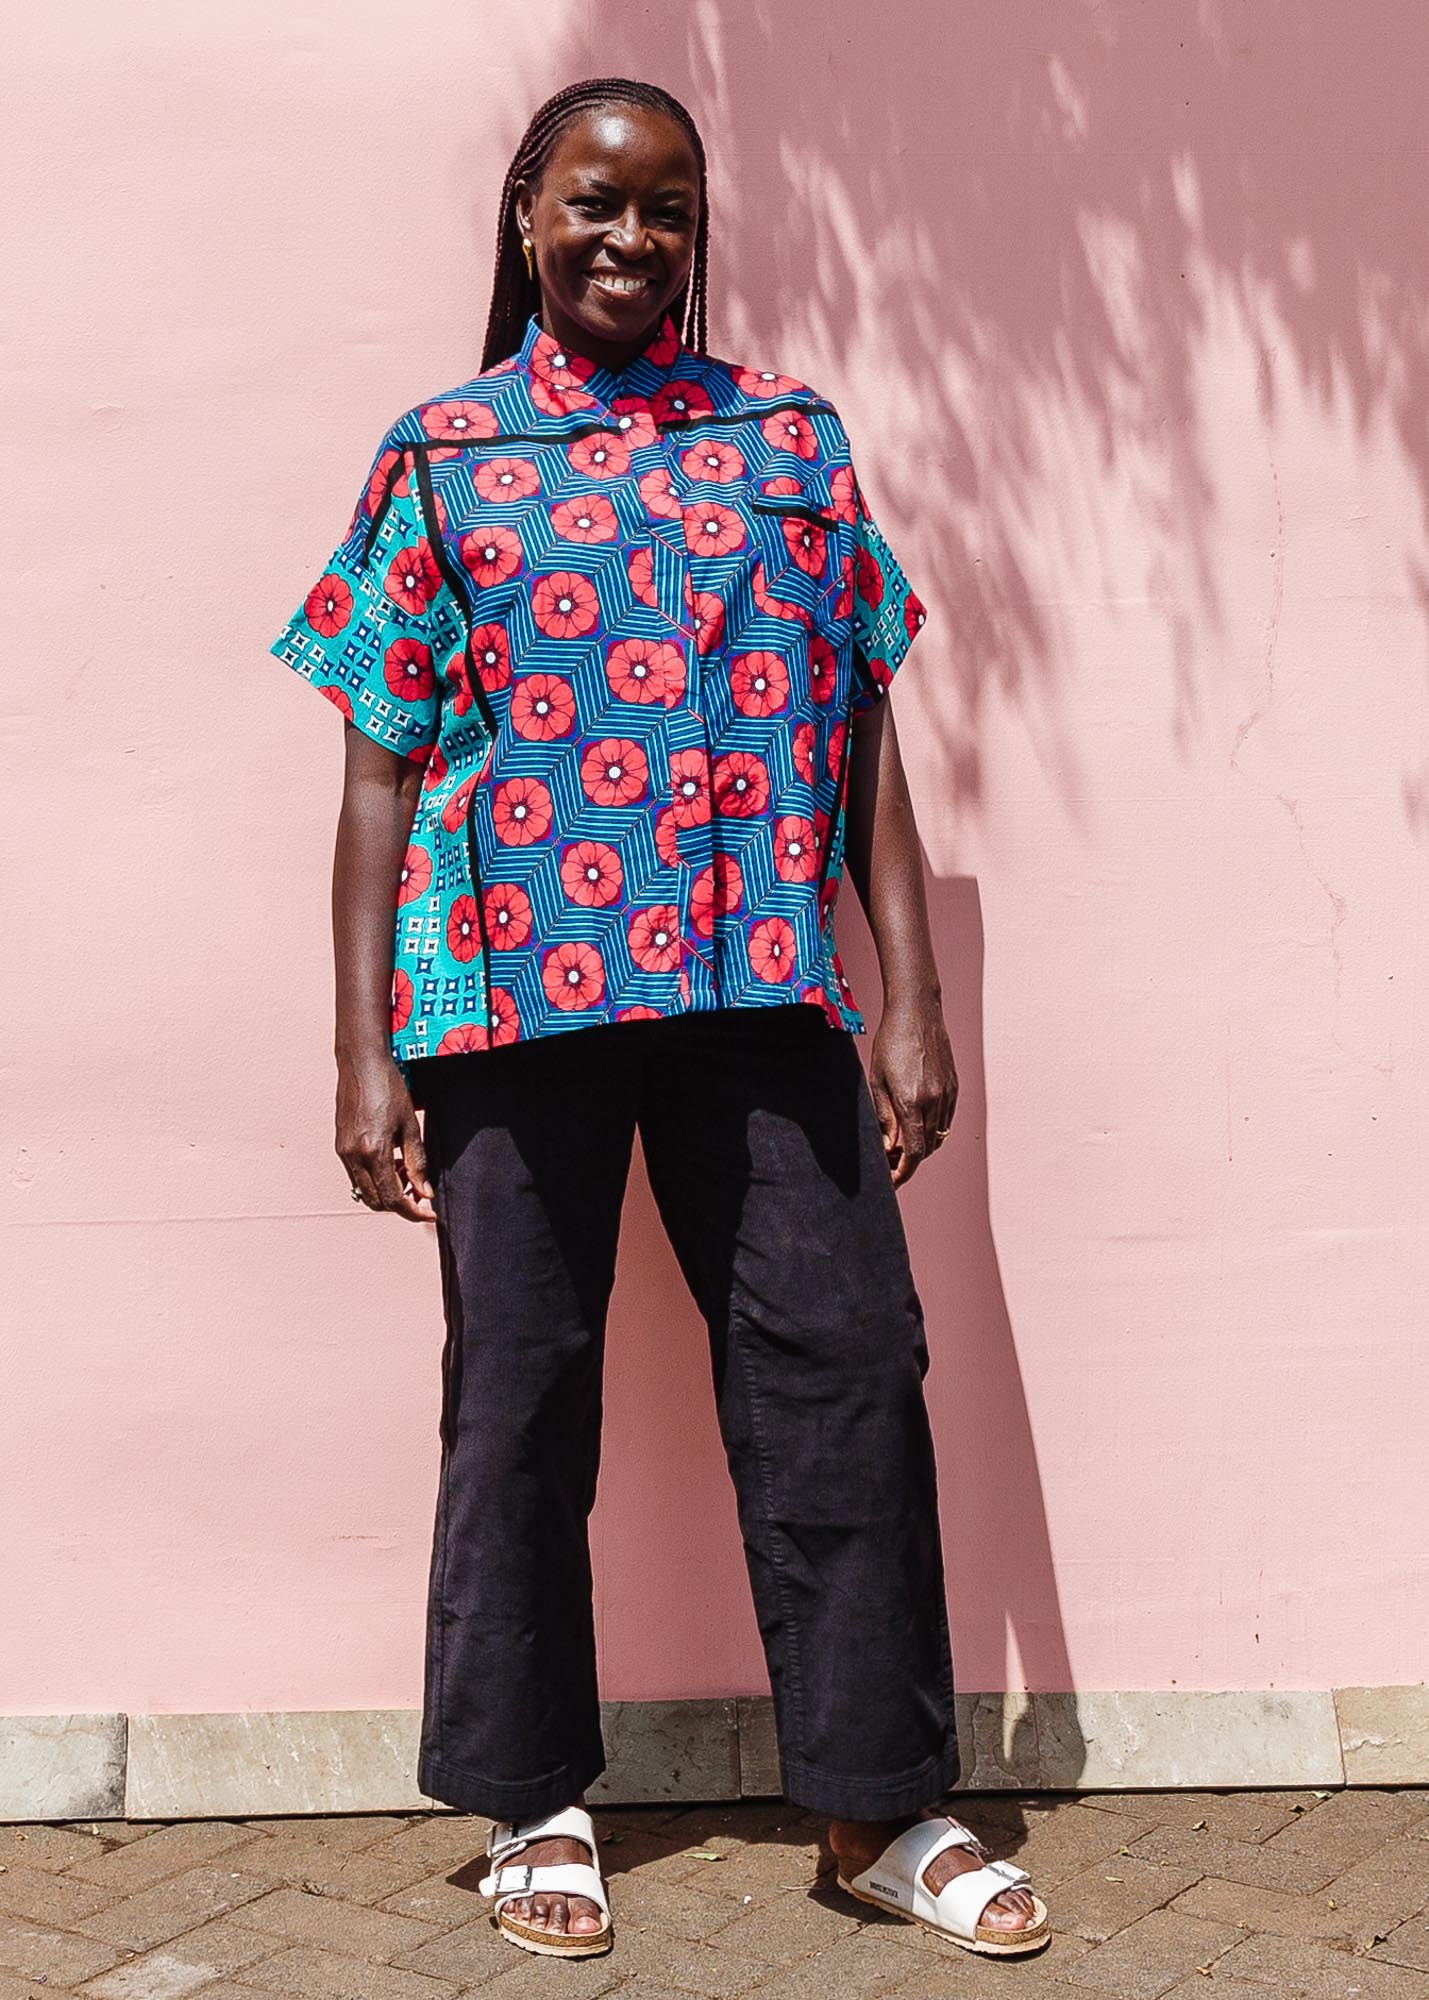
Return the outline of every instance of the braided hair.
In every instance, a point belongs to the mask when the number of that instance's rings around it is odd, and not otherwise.
[[[515,210],[516,183],[538,181],[561,135],[577,118],[596,107],[621,103],[659,112],[676,122],[688,138],[699,168],[699,209],[690,277],[668,310],[687,347],[704,352],[707,335],[706,319],[708,218],[705,152],[691,113],[674,97],[658,86],[618,77],[586,79],[555,94],[536,111],[508,169],[500,200],[494,277],[482,363],[484,371],[520,348],[528,321],[540,308],[539,283],[527,270]]]

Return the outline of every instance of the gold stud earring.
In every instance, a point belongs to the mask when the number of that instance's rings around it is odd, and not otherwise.
[[[528,277],[534,280],[535,276],[535,267],[533,247],[530,238],[522,236],[522,245],[528,273]]]

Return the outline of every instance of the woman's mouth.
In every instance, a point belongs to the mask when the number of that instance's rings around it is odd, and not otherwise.
[[[639,298],[652,289],[652,281],[649,277],[618,274],[595,269],[587,274],[590,285],[610,298],[624,300]]]

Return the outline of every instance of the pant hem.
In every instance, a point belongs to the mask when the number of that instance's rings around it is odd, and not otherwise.
[[[603,1748],[527,1782],[498,1781],[424,1753],[418,1758],[417,1783],[422,1793],[460,1811],[504,1821],[543,1818],[572,1804],[607,1767]]]
[[[931,1758],[911,1771],[877,1779],[828,1772],[795,1760],[781,1760],[781,1782],[785,1798],[792,1804],[836,1818],[857,1819],[890,1818],[917,1811],[933,1803],[956,1784],[961,1774],[961,1763],[955,1740],[940,1757]]]

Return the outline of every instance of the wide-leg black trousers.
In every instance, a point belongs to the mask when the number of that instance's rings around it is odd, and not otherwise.
[[[806,1003],[615,1023],[422,1064],[414,1078],[433,1171],[447,1332],[443,1360],[440,1480],[432,1560],[419,1782],[425,1793],[462,1810],[513,1820],[566,1806],[603,1770],[587,1526],[598,1480],[604,1336],[623,1194],[637,1126],[655,1201],[687,1282],[708,1325],[716,1402],[774,1699],[783,1788],[790,1801],[840,1817],[888,1817],[937,1800],[959,1774],[933,1448],[922,1390],[929,1356],[900,1213],[854,1038]]]

